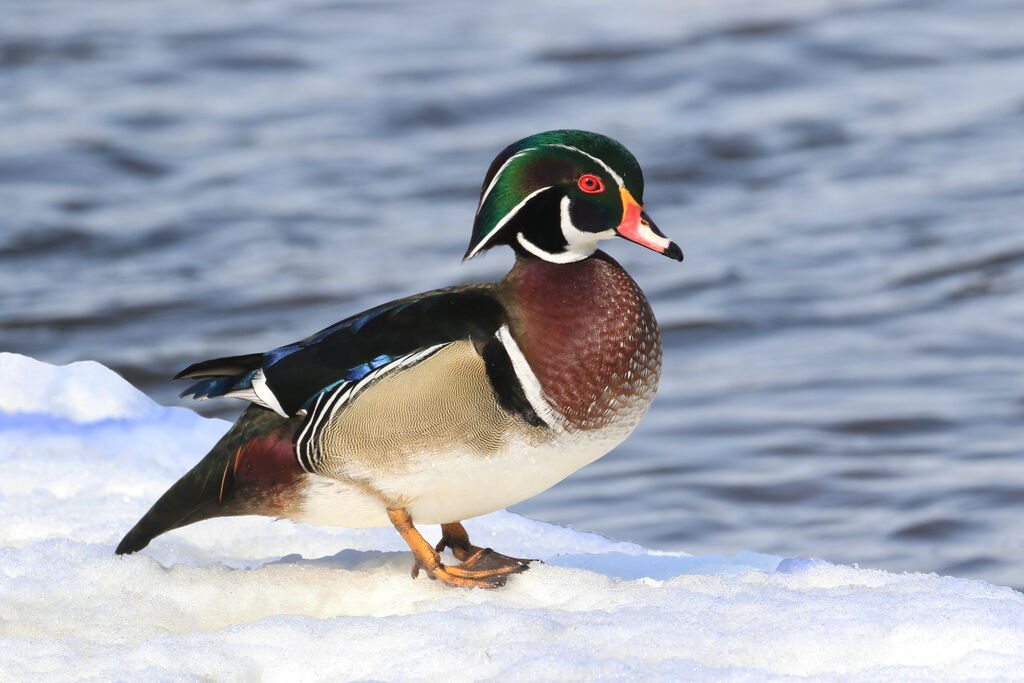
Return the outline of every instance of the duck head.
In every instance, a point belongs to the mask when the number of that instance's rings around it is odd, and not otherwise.
[[[634,156],[618,142],[600,134],[577,130],[556,130],[529,136],[510,145],[492,162],[484,181],[466,259],[500,243],[508,245],[521,254],[528,254],[552,263],[569,263],[585,259],[596,251],[598,242],[618,236],[680,261],[684,256],[679,247],[663,235],[643,209],[643,174]]]

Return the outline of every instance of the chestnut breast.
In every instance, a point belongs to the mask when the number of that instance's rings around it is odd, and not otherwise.
[[[660,374],[662,351],[659,330],[651,308],[638,285],[615,260],[600,251],[591,257],[571,264],[552,264],[538,259],[520,258],[500,286],[511,317],[510,329],[552,405],[563,415],[568,426],[581,430],[599,429],[618,424],[631,429],[646,411],[655,392]]]

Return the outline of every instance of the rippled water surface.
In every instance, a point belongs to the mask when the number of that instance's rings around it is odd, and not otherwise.
[[[447,284],[499,278],[512,260],[499,252],[460,266],[482,175],[494,154],[510,141],[538,130],[581,126],[622,140],[645,166],[648,210],[688,255],[683,266],[622,242],[609,247],[647,290],[664,329],[667,350],[661,390],[647,421],[619,450],[518,509],[528,514],[665,548],[727,553],[748,549],[895,569],[932,570],[1024,587],[1024,5],[1013,1],[759,3],[593,2],[247,2],[199,0],[147,3],[40,1],[5,2],[0,35],[0,347],[59,363],[90,357],[110,365],[167,405],[179,402],[169,375],[194,360],[276,347],[383,300]],[[201,406],[230,416],[233,402]]]

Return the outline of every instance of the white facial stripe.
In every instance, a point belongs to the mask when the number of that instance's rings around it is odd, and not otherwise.
[[[556,143],[549,143],[549,145],[568,149],[576,152],[591,159],[601,165],[604,169],[616,182],[620,189],[625,187],[623,179],[616,173],[602,160],[578,148],[568,145]]]
[[[536,148],[527,148],[513,155],[505,161],[495,174],[488,186],[482,195],[478,207],[478,211],[496,184],[502,174],[514,160],[525,155]]]
[[[508,222],[521,208],[535,196],[540,193],[551,188],[553,186],[546,186],[534,191],[528,195],[522,200],[506,214],[502,218],[495,226],[474,248],[466,258],[471,258],[479,252]]]
[[[545,251],[525,238],[522,232],[517,232],[516,237],[519,244],[530,253],[548,262],[560,264],[572,263],[587,258],[587,256],[578,254],[572,251],[564,251],[557,254]]]

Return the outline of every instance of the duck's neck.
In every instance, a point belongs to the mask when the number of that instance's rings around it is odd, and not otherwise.
[[[535,258],[520,256],[502,284],[511,318],[511,331],[550,402],[564,417],[568,426],[578,429],[599,429],[645,411],[656,388],[661,366],[661,342],[657,324],[644,294],[630,276],[609,256],[599,251],[591,257],[574,263],[554,264]]]

